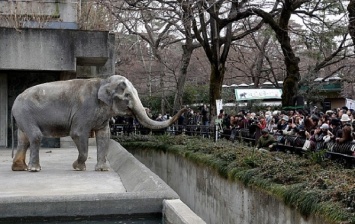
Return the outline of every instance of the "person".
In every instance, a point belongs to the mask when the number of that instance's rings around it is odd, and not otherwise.
[[[324,135],[323,138],[324,143],[326,143],[330,141],[335,137],[333,133],[329,130],[330,128],[328,124],[327,123],[323,123],[321,127],[321,129]]]
[[[269,134],[269,132],[267,128],[265,128],[261,131],[261,135],[256,144],[256,148],[259,149],[263,148],[264,149],[272,150],[274,146],[277,141],[273,136]]]
[[[341,127],[340,120],[336,118],[332,118],[330,123],[331,127],[331,131],[333,135],[332,136],[330,141],[335,142],[336,137],[337,138],[340,138],[342,133]]]
[[[342,131],[342,137],[339,138],[338,136],[336,139],[336,144],[333,146],[332,151],[344,154],[352,155],[355,156],[355,151],[354,153],[351,149],[351,144],[348,143],[352,143],[353,139],[353,137],[351,133],[351,124],[349,123],[347,123],[343,126]]]
[[[317,118],[316,116],[312,116],[307,118],[304,120],[304,125],[305,129],[308,133],[313,134],[313,133],[317,126],[318,122]]]
[[[351,132],[351,125],[349,124],[345,124],[343,128],[342,129],[342,137],[340,138],[336,138],[336,142],[339,144],[348,143],[352,141],[353,139]]]
[[[162,114],[159,114],[155,120],[158,121],[163,121],[163,119]]]
[[[288,123],[285,129],[283,131],[282,129],[282,134],[285,135],[295,135],[296,124],[293,122],[293,118],[292,118],[288,120]]]
[[[240,129],[243,128],[244,128],[244,129],[248,127],[248,122],[245,118],[243,114],[240,114],[236,115],[236,121],[235,119],[236,127],[236,128]]]
[[[343,127],[347,122],[348,124],[351,120],[350,117],[346,114],[342,114],[340,121],[341,121]]]
[[[259,130],[264,130],[262,129],[266,128],[267,124],[266,120],[264,116],[260,116],[259,119],[259,123],[258,121],[257,126],[261,129]]]
[[[208,108],[206,104],[204,104],[201,111],[202,119],[202,124],[205,125],[209,125]]]
[[[288,122],[289,118],[287,115],[283,115],[277,126],[278,131],[282,132],[283,130],[287,130],[288,126]]]
[[[126,133],[128,137],[132,132],[136,131],[135,130],[135,121],[134,117],[130,116],[125,119],[124,120],[124,121],[126,125],[124,127],[124,133]]]
[[[311,145],[314,146],[315,151],[322,150],[324,146],[324,142],[326,138],[325,137],[329,135],[329,125],[324,123],[320,126],[319,126],[314,130],[314,134],[310,137]]]
[[[267,125],[266,121],[264,116],[261,115],[257,120],[256,124],[255,135],[255,141],[259,141],[257,140],[261,137],[262,133],[261,135],[261,130],[265,129]]]
[[[217,119],[223,119],[224,117],[224,111],[225,110],[221,109],[217,117],[219,118]]]

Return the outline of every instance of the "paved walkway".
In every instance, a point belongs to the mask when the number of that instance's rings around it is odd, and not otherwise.
[[[107,172],[102,172],[94,171],[96,160],[96,147],[92,146],[89,149],[89,157],[86,163],[86,171],[73,171],[72,164],[76,159],[78,155],[76,148],[40,148],[40,158],[42,170],[39,172],[17,171],[15,172],[11,170],[12,159],[11,156],[11,149],[0,148],[0,201],[4,198],[8,197],[25,196],[51,196],[91,194],[114,193],[122,193],[126,191],[119,176],[115,171],[111,170]],[[26,162],[28,161],[29,155],[27,155]]]

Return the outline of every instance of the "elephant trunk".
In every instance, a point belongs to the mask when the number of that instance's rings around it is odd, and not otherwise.
[[[165,121],[157,121],[153,120],[148,116],[146,111],[140,101],[139,102],[135,102],[137,103],[135,107],[132,108],[133,113],[136,117],[140,124],[147,128],[152,129],[161,129],[169,127],[171,125],[178,120],[182,113],[183,113],[188,110],[185,108],[182,109],[171,118]]]

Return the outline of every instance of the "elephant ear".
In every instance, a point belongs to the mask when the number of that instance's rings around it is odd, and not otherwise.
[[[98,99],[99,99],[104,102],[104,103],[108,105],[112,105],[113,98],[112,97],[112,88],[110,83],[105,83],[107,84],[103,84],[99,89],[98,94]]]
[[[115,82],[110,82],[102,85],[99,89],[98,94],[98,98],[106,104],[110,106],[114,103],[113,102],[114,97],[123,97],[123,95],[124,91],[127,86],[125,82],[113,83]]]

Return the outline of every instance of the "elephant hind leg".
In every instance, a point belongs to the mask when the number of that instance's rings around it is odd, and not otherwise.
[[[25,161],[26,155],[27,150],[30,144],[29,140],[26,134],[20,130],[18,130],[18,144],[16,154],[13,160],[12,169],[14,171],[26,171],[28,168]]]

